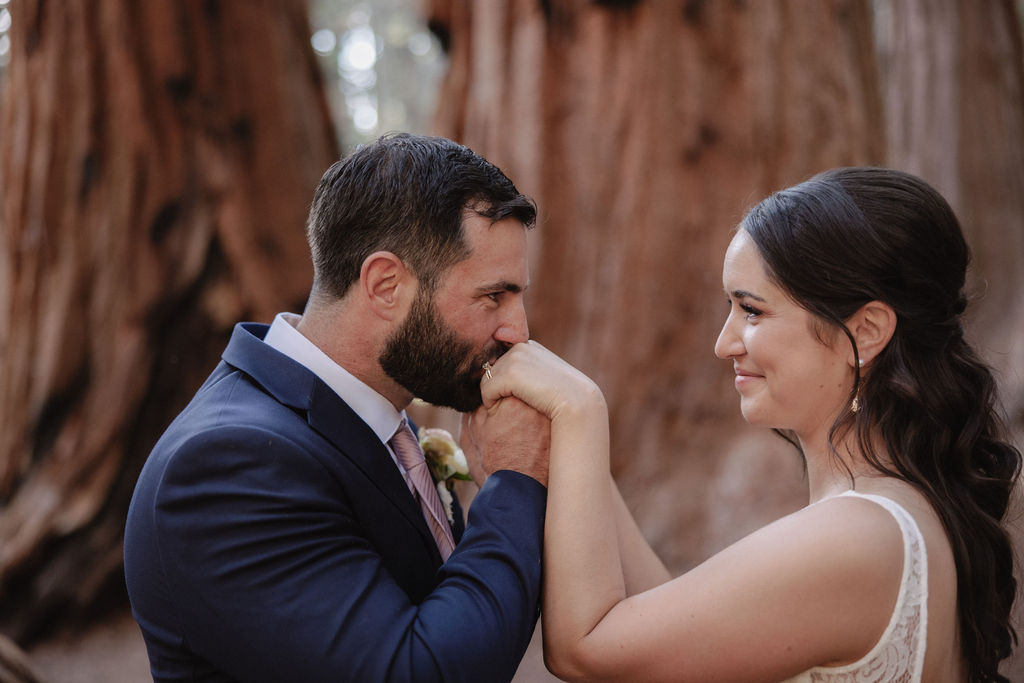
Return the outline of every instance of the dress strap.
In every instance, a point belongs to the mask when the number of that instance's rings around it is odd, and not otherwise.
[[[914,517],[901,505],[888,497],[849,490],[839,495],[866,499],[886,509],[896,519],[901,531],[904,549],[904,559],[900,589],[895,609],[885,632],[874,648],[859,662],[866,663],[883,659],[891,666],[894,645],[899,654],[896,658],[908,657],[909,661],[900,662],[900,666],[905,666],[910,681],[921,681],[927,638],[928,571],[926,543]]]
[[[863,498],[883,507],[896,519],[901,531],[904,550],[903,569],[897,602],[887,628],[877,643],[865,656],[850,664],[837,667],[816,667],[790,679],[786,683],[862,683],[866,681],[897,681],[901,683],[920,683],[922,678],[927,632],[928,575],[926,546],[919,528],[910,513],[898,503],[884,496],[848,491],[839,495]]]

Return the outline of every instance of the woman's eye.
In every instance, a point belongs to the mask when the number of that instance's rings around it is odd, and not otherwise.
[[[762,311],[748,304],[740,304],[740,308],[747,313],[747,317],[748,319],[756,317],[761,315]]]

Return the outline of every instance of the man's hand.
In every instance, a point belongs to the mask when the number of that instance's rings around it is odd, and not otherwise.
[[[548,462],[550,447],[550,421],[543,415],[514,397],[506,397],[496,403],[488,410],[482,407],[471,415],[463,415],[460,444],[466,454],[471,476],[480,487],[488,475],[499,470],[511,470],[526,474],[546,486],[548,481]]]
[[[459,444],[463,451],[467,461],[470,476],[478,488],[482,487],[487,477],[483,468],[482,455],[476,441],[476,437],[473,433],[473,413],[461,413],[460,428],[458,438]]]

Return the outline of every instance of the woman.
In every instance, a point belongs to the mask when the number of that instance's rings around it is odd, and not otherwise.
[[[744,218],[724,257],[723,280],[730,309],[714,351],[733,364],[742,413],[749,423],[775,428],[796,444],[806,460],[810,505],[750,535],[673,581],[641,538],[610,481],[607,410],[595,383],[535,343],[517,345],[498,362],[482,386],[486,406],[513,395],[551,418],[551,455],[545,551],[544,631],[546,660],[553,673],[567,679],[698,681],[1006,681],[996,670],[1016,639],[1008,617],[1015,593],[1010,542],[1001,522],[1022,463],[1020,452],[1001,438],[992,376],[963,338],[961,322],[968,251],[955,216],[940,195],[916,177],[883,168],[834,169],[764,200]]]

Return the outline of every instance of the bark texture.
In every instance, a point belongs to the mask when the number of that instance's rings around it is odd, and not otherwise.
[[[885,101],[890,164],[918,174],[936,186],[950,202],[959,217],[974,255],[968,282],[972,295],[969,336],[996,372],[1010,427],[1019,448],[1024,448],[1024,284],[1024,54],[1021,43],[1021,25],[1012,0],[930,2],[924,0],[891,3],[879,40]],[[1024,560],[1024,509],[1018,496],[1017,507],[1008,517],[1018,552],[1018,567]],[[1002,669],[1009,680],[1024,680],[1024,655],[1019,648]],[[1018,574],[1018,597],[1015,606],[1016,624],[1024,624],[1024,582]]]
[[[1024,57],[1016,8],[1011,0],[976,3],[965,0],[942,3],[913,0],[892,3],[891,31],[880,38],[886,105],[889,164],[923,176],[943,193],[958,214],[973,252],[971,334],[997,372],[1009,418],[1018,435],[1024,435],[1024,306],[1019,295],[1024,289]]]
[[[437,131],[461,140],[504,168],[520,188],[539,200],[540,228],[532,235],[534,268],[529,311],[532,335],[596,378],[610,401],[615,473],[646,534],[673,568],[679,571],[798,504],[805,493],[798,456],[768,435],[743,427],[731,385],[732,366],[714,357],[712,346],[725,315],[720,263],[733,228],[748,207],[767,194],[831,166],[882,162],[885,148],[868,5],[846,1],[775,3],[516,1],[483,4],[438,0],[431,7],[434,24],[446,27],[452,61],[441,99]]]
[[[725,314],[719,268],[732,228],[747,208],[767,194],[832,166],[877,163],[916,172],[950,198],[973,248],[971,337],[996,369],[1018,446],[1024,443],[1024,186],[1021,26],[1013,1],[883,2],[848,0],[769,2],[518,0],[490,3],[435,0],[427,3],[434,26],[445,36],[451,59],[437,120],[438,133],[458,138],[500,165],[540,204],[540,227],[532,236],[531,334],[598,380],[610,402],[615,474],[648,539],[678,573],[739,537],[807,501],[798,456],[772,437],[742,424],[728,364],[714,358],[711,348]],[[1010,679],[1024,678],[1024,658],[1017,654],[1007,665]]]
[[[304,237],[304,216],[319,176],[338,154],[310,42],[305,1],[192,0],[140,3],[133,0],[22,0],[11,5],[13,47],[0,122],[0,236],[0,616],[0,629],[23,643],[47,628],[58,613],[63,622],[108,596],[122,596],[121,547],[124,515],[137,473],[156,437],[212,368],[235,320],[268,319],[278,310],[301,306],[312,278]]]

